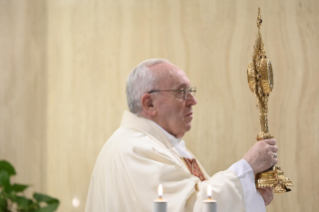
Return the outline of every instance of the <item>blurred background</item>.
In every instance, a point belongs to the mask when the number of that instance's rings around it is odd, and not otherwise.
[[[231,0],[69,0],[0,0],[0,159],[11,161],[18,173],[14,180],[19,183],[32,185],[31,191],[43,192],[61,200],[59,211],[84,211],[90,179],[98,153],[106,141],[119,126],[123,112],[127,109],[125,93],[125,82],[130,70],[142,61],[151,58],[166,58],[184,70],[198,91],[196,95],[198,103],[194,108],[193,128],[185,137],[186,145],[197,157],[210,175],[218,171],[227,169],[231,164],[240,159],[256,141],[255,137],[260,132],[259,117],[255,96],[249,91],[246,74],[248,63],[251,59],[257,31],[256,21],[258,6],[263,20],[261,31],[264,41],[266,53],[274,68],[274,89],[269,98],[269,127],[279,146],[279,165],[296,186],[291,193],[275,194],[274,200],[267,210],[276,212],[295,211],[318,211],[319,205],[319,71],[317,63],[319,59],[319,0],[243,0],[239,1]]]

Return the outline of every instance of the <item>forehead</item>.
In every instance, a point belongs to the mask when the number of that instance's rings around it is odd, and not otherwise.
[[[178,67],[172,64],[168,63],[161,63],[153,65],[149,68],[155,73],[158,80],[158,85],[163,88],[176,88],[184,86],[190,86],[190,82],[185,72]]]

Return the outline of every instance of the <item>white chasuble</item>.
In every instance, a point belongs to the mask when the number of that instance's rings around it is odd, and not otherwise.
[[[160,183],[163,185],[163,198],[167,200],[168,204],[168,212],[190,212],[192,211],[201,212],[202,208],[202,201],[207,199],[207,186],[210,184],[212,188],[212,198],[217,200],[218,212],[240,212],[245,211],[245,205],[244,194],[239,177],[231,170],[221,171],[211,177],[209,177],[197,159],[196,168],[201,170],[204,180],[191,174],[184,159],[178,153],[163,131],[152,121],[135,115],[125,110],[120,128],[116,130],[103,147],[97,159],[91,180],[87,199],[86,212],[152,212],[153,201],[158,198],[157,189]],[[190,155],[194,156],[188,151]]]

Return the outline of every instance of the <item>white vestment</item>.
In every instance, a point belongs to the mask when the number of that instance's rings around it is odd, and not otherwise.
[[[163,198],[168,202],[168,212],[186,212],[190,211],[201,212],[202,205],[202,201],[207,199],[207,186],[210,184],[212,188],[212,198],[217,200],[218,212],[237,212],[250,211],[254,212],[265,211],[265,207],[262,197],[256,190],[254,183],[254,176],[250,167],[246,161],[242,160],[232,165],[229,169],[217,173],[210,178],[198,161],[197,162],[206,179],[207,180],[203,181],[191,174],[181,156],[182,153],[174,146],[174,142],[170,141],[169,136],[157,124],[150,120],[135,115],[125,110],[121,125],[104,145],[97,159],[91,180],[86,205],[86,212],[124,212],[128,211],[139,212],[152,212],[153,201],[158,198],[157,191],[158,185],[162,183],[164,192]],[[194,157],[186,148],[186,155]]]

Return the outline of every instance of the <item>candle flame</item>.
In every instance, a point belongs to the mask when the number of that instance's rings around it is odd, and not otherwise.
[[[163,192],[163,188],[161,183],[158,187],[158,195],[161,199],[162,198]]]
[[[211,185],[208,185],[207,190],[207,194],[208,198],[211,198],[212,194],[212,192]]]

